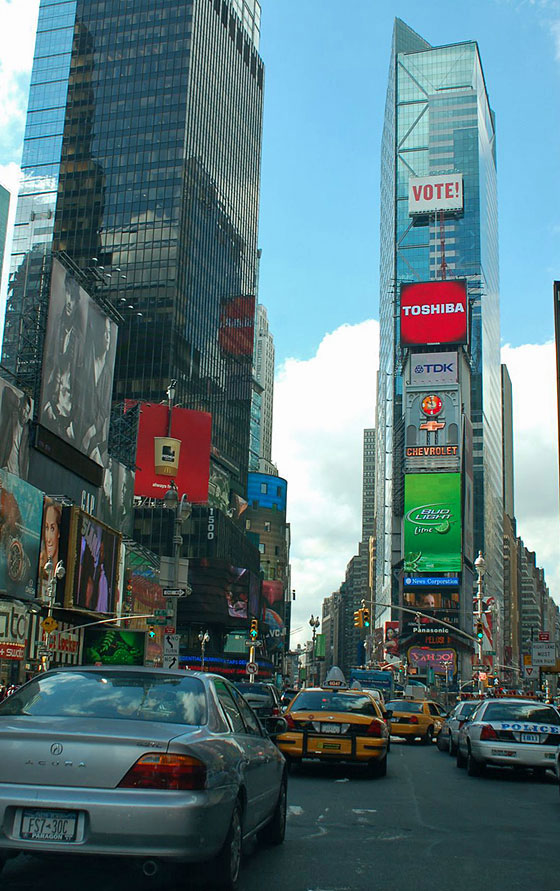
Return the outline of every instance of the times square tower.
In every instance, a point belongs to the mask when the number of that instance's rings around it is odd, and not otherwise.
[[[473,593],[477,578],[473,563],[480,550],[485,558],[484,595],[495,600],[494,664],[501,663],[500,612],[503,607],[503,505],[496,148],[495,119],[489,100],[476,41],[433,47],[400,20],[395,19],[382,143],[380,253],[380,354],[377,393],[376,518],[376,625],[400,622],[400,655],[419,677],[430,678],[445,669],[454,680],[471,676],[472,643],[460,630],[473,635]],[[432,627],[423,629],[415,617],[396,606],[422,609],[433,617]],[[452,661],[443,669],[441,659]]]

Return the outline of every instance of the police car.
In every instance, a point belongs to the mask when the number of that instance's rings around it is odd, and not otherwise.
[[[530,699],[501,698],[484,700],[467,720],[459,731],[457,753],[457,767],[467,767],[469,776],[479,776],[487,765],[506,766],[532,769],[537,775],[544,776],[547,769],[556,770],[557,753],[560,742],[560,713],[554,706]]]

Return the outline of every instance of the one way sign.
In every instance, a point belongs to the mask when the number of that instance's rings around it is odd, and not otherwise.
[[[167,669],[179,668],[179,660],[177,655],[168,654],[164,654],[163,661],[163,667]]]

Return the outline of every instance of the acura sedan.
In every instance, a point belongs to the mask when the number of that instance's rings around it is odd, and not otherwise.
[[[104,855],[141,860],[145,875],[154,875],[162,863],[183,863],[213,860],[215,888],[233,888],[239,874],[243,840],[258,833],[261,840],[280,845],[285,833],[287,780],[285,760],[235,686],[218,676],[193,672],[123,667],[68,667],[40,674],[0,705],[0,870],[8,858],[17,854]]]

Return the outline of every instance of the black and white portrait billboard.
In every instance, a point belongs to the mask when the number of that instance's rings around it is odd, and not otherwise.
[[[47,329],[44,347],[41,406],[39,422],[46,428],[102,466],[107,454],[107,443],[117,336],[117,327],[57,259],[53,263]]]
[[[5,469],[21,479],[27,480],[28,476],[30,452],[29,446],[30,422],[32,418],[33,408],[33,402],[30,397],[0,377],[0,469]]]

